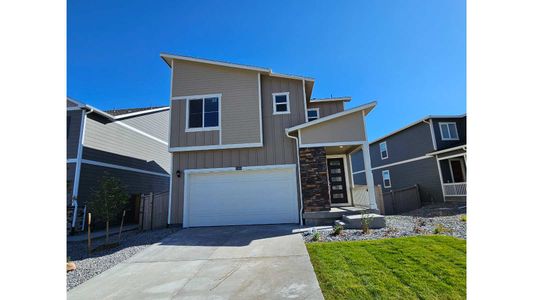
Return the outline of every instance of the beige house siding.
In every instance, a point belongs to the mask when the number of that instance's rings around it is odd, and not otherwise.
[[[264,137],[264,146],[256,148],[230,149],[218,150],[183,152],[173,153],[173,173],[180,169],[182,175],[184,170],[191,169],[216,168],[242,166],[251,166],[293,164],[297,164],[297,158],[295,141],[285,135],[285,128],[305,123],[305,114],[303,98],[302,81],[261,75],[263,125]],[[175,174],[172,178],[172,196],[171,219],[172,224],[182,223],[183,219],[184,175],[179,178]],[[277,92],[289,92],[291,114],[273,115],[272,94]]]
[[[173,60],[172,97],[176,97],[211,94],[222,94],[221,105],[221,141],[213,141],[213,132],[204,134],[187,133],[180,128],[176,133],[175,120],[172,120],[171,135],[171,146],[176,147],[206,145],[221,144],[226,145],[231,144],[260,143],[260,137],[258,79],[258,73],[254,71],[231,68],[186,61]],[[173,100],[173,109],[177,110],[177,119],[185,125],[186,111],[185,104],[175,105],[185,100]],[[185,142],[178,136],[186,136]],[[189,140],[187,136],[193,136]],[[204,137],[204,143],[200,142]],[[173,111],[172,116],[176,116]]]
[[[305,128],[301,129],[300,134],[301,134],[300,139],[301,144],[309,144],[332,143],[338,142],[361,141],[366,140],[363,112],[356,112],[324,122]]]
[[[343,111],[344,111],[344,102],[340,101],[332,101],[332,102],[310,103],[308,103],[308,108],[319,108],[319,114],[320,118]]]

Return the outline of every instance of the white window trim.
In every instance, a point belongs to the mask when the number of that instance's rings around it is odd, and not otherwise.
[[[186,124],[185,132],[194,132],[209,131],[220,130],[221,126],[221,110],[222,94],[210,94],[206,95],[198,95],[192,96],[180,97],[179,100],[186,100]],[[218,126],[213,127],[209,127],[189,128],[189,108],[190,100],[203,99],[204,103],[206,98],[212,98],[217,96],[218,100]],[[202,118],[203,118],[202,125],[206,124],[205,123],[205,102],[203,105]]]
[[[316,119],[313,120],[315,120],[320,118],[320,114],[319,110],[320,112],[319,108],[308,108],[307,111],[307,113],[310,111],[316,111],[317,113],[317,115]],[[309,115],[307,114],[307,122],[311,121],[309,119]]]
[[[441,140],[446,141],[448,141],[459,140],[459,136],[458,133],[457,126],[456,122],[439,122],[438,125],[439,125],[439,129],[441,136]],[[444,138],[442,129],[441,125],[446,125],[450,138]],[[451,135],[450,127],[448,126],[451,124],[455,125],[455,133],[457,137],[458,138],[452,138]]]
[[[390,188],[392,187],[392,183],[391,179],[390,172],[389,170],[383,170],[382,172],[383,186],[386,188]],[[385,183],[385,173],[387,173],[388,177],[389,184],[388,187]]]
[[[289,92],[283,92],[279,93],[272,93],[273,112],[273,115],[288,114],[290,114],[290,101]],[[287,103],[287,111],[279,112],[276,109],[276,102],[275,100],[276,96],[283,96],[281,95],[285,95],[287,100],[286,105]],[[282,102],[281,104],[283,104]]]
[[[379,144],[379,146],[380,156],[382,160],[384,160],[388,158],[388,149],[386,141],[385,141]],[[386,155],[385,157],[382,156],[381,145],[383,144],[385,145],[385,149]]]

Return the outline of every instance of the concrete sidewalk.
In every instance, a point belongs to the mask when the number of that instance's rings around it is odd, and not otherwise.
[[[68,299],[231,299],[323,299],[321,292],[302,238],[299,234],[292,234],[293,226],[281,225],[266,225],[262,226],[235,226],[185,229],[178,232],[118,265],[69,291]]]

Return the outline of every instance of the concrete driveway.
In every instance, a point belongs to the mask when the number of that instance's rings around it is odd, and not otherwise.
[[[258,299],[323,299],[315,274],[302,238],[299,234],[292,234],[293,227],[285,225],[266,225],[264,226],[241,226],[198,228],[184,229],[168,237],[161,242],[150,247],[120,264],[93,278],[68,292],[68,299]]]

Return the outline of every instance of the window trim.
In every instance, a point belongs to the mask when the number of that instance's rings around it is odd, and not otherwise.
[[[439,129],[442,141],[452,141],[459,140],[458,130],[457,127],[457,123],[455,122],[439,122],[438,125],[439,125]],[[448,138],[444,138],[443,134],[442,125],[446,125],[446,127],[448,131],[450,137]],[[457,137],[458,138],[452,138],[450,129],[449,125],[452,124],[455,126],[455,133]]]
[[[390,188],[392,187],[392,183],[390,173],[391,172],[387,169],[388,170],[383,170],[382,173],[382,179],[384,188]],[[386,173],[388,177],[389,185],[387,186],[385,182],[385,173]]]
[[[388,159],[388,150],[387,143],[386,141],[379,143],[379,148],[380,156],[382,160]],[[385,145],[385,149],[386,155],[384,158],[382,154],[384,152],[381,149],[381,145],[383,144]]]
[[[288,114],[290,114],[290,101],[289,92],[280,92],[278,93],[272,93],[272,99],[273,111],[273,115]],[[287,106],[287,111],[278,112],[276,108],[276,102],[275,100],[276,96],[283,96],[281,95],[285,95],[287,100],[286,104]],[[283,104],[282,102],[281,104]]]
[[[309,122],[312,120],[309,120],[309,114],[308,116],[309,111],[315,111],[317,112],[317,116],[316,119],[313,120],[315,120],[320,118],[320,109],[318,108],[308,108],[306,113],[307,115],[307,122]]]
[[[203,95],[187,96],[180,99],[186,100],[186,113],[185,120],[186,124],[185,128],[185,132],[193,132],[210,131],[221,130],[221,108],[222,94],[209,94],[207,95]],[[205,122],[205,98],[218,98],[218,126],[214,126],[206,127],[204,126]],[[197,100],[201,98],[204,102],[202,108],[202,127],[189,128],[189,112],[190,100]]]

